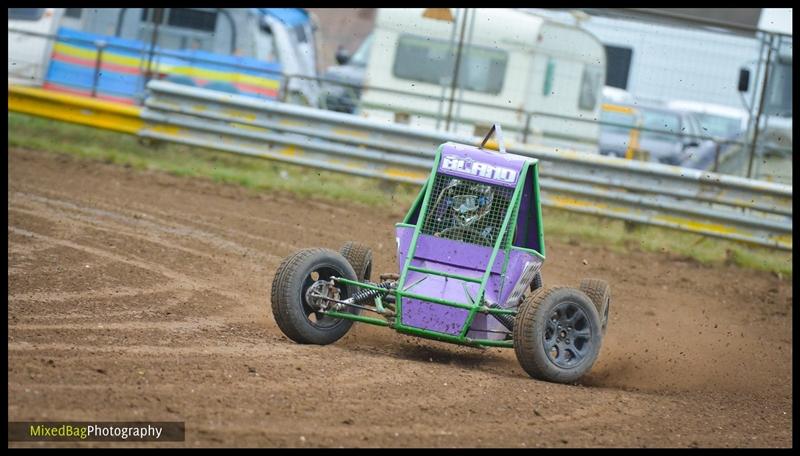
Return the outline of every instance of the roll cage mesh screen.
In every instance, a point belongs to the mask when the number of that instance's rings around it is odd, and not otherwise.
[[[442,174],[437,174],[434,180],[428,211],[421,230],[423,234],[484,246],[493,247],[500,232],[505,215],[509,209],[514,189],[449,176]]]

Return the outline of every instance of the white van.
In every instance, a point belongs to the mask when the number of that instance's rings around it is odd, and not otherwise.
[[[700,123],[704,131],[704,135],[727,139],[735,139],[746,132],[747,128],[748,113],[742,109],[734,108],[727,106],[720,105],[689,100],[671,100],[667,102],[667,108],[679,111],[687,111],[693,113],[695,117]]]
[[[49,60],[42,57],[52,54],[52,41],[32,34],[49,35],[55,34],[64,11],[64,8],[8,8],[8,28],[32,33],[31,35],[19,33],[9,33],[8,40],[8,78],[10,83],[40,86],[46,73]]]
[[[471,9],[467,15],[460,69],[462,91],[450,92],[464,10],[459,10],[461,17],[447,20],[422,8],[380,9],[377,15],[371,51],[358,112],[365,117],[435,129],[445,129],[448,110],[452,119],[450,130],[462,134],[483,136],[492,123],[501,123],[508,136],[520,141],[526,136],[527,142],[542,142],[564,147],[577,142],[596,147],[599,131],[596,121],[599,117],[606,59],[604,47],[593,35],[579,28],[554,22],[532,14],[508,9]],[[528,121],[525,111],[540,113],[529,120],[529,135],[524,134]],[[382,91],[378,88],[412,92],[415,96]],[[574,121],[567,118],[584,118],[590,122]]]

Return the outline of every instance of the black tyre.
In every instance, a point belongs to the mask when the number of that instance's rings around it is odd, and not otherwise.
[[[543,283],[542,279],[541,272],[537,272],[530,284],[530,289],[532,292],[543,287]]]
[[[367,245],[352,241],[347,241],[340,250],[340,253],[346,258],[353,268],[359,281],[369,281],[371,276],[372,266],[372,251]]]
[[[546,288],[528,297],[522,303],[514,325],[514,346],[516,357],[523,368],[531,377],[551,382],[564,383],[575,382],[590,370],[599,355],[602,338],[601,322],[595,307],[590,298],[580,290],[566,287],[554,288]]]
[[[599,279],[583,279],[580,284],[579,288],[591,299],[594,304],[601,319],[602,334],[605,335],[608,323],[611,297],[611,291],[610,286],[606,281]]]
[[[344,336],[352,325],[353,321],[329,316],[319,312],[308,302],[309,292],[322,287],[321,281],[326,281],[334,276],[357,280],[355,272],[350,264],[340,253],[329,249],[315,248],[301,250],[287,257],[279,266],[274,277],[271,290],[271,307],[277,325],[286,336],[297,343],[326,345],[334,342]],[[342,286],[337,289],[339,294],[338,299],[344,300],[354,293],[353,287]],[[358,309],[349,308],[341,312],[358,313]]]

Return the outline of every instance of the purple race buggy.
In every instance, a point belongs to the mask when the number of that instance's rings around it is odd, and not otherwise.
[[[361,243],[347,242],[339,252],[322,248],[300,250],[286,258],[276,271],[271,290],[272,311],[280,330],[293,341],[305,344],[330,344],[344,336],[355,321],[390,327],[402,333],[475,347],[513,347],[520,364],[531,377],[553,382],[572,383],[589,371],[597,358],[607,325],[611,294],[609,285],[600,279],[584,279],[578,287],[543,287],[540,270],[545,258],[537,159],[506,153],[498,126],[494,126],[479,147],[448,142],[438,147],[432,171],[402,223],[396,225],[399,274],[381,274],[379,282],[371,282],[372,251]],[[493,131],[498,135],[498,152],[484,147]],[[376,317],[362,315],[365,311],[375,313]]]

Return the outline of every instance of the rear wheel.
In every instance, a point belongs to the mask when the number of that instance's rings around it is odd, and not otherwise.
[[[570,383],[576,381],[590,370],[598,356],[602,339],[601,323],[595,307],[590,298],[578,289],[564,287],[560,288],[546,288],[528,297],[520,306],[520,311],[516,318],[513,332],[515,355],[523,368],[532,378],[559,383]]]
[[[608,322],[611,297],[611,292],[609,284],[605,281],[600,279],[583,279],[580,284],[580,290],[584,292],[592,301],[596,308],[601,320],[602,333],[605,335]]]
[[[541,272],[537,272],[530,284],[530,289],[532,292],[537,290],[538,289],[543,287]]]
[[[359,281],[369,281],[371,276],[372,264],[372,251],[368,246],[354,241],[347,241],[340,250],[340,253],[346,258],[353,268]]]
[[[329,316],[322,313],[320,305],[328,302],[314,297],[320,295],[341,300],[345,300],[354,293],[353,287],[341,285],[334,287],[329,285],[330,278],[335,276],[357,281],[355,272],[349,262],[338,252],[327,249],[316,248],[300,250],[286,258],[277,269],[272,285],[271,294],[271,307],[277,325],[285,335],[294,341],[303,344],[315,344],[324,345],[332,343],[344,336],[352,325],[353,321]],[[358,313],[358,309],[349,308],[340,312]]]

